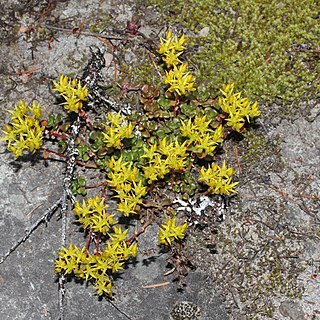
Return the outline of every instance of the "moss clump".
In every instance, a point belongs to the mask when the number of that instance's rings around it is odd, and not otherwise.
[[[299,98],[307,99],[313,96],[320,88],[317,76],[320,70],[319,57],[317,50],[320,27],[317,1],[311,0],[285,0],[280,2],[275,0],[269,1],[245,0],[241,1],[233,0],[208,1],[198,0],[171,1],[161,0],[149,0],[150,4],[156,5],[163,19],[170,25],[177,24],[182,27],[193,31],[194,35],[190,42],[194,47],[194,52],[188,54],[199,68],[198,83],[205,88],[214,92],[224,83],[233,82],[251,99],[261,99],[285,104]],[[205,37],[200,31],[207,27],[209,31]]]
[[[101,14],[99,14],[99,18],[89,25],[89,31],[92,32],[96,32],[98,33],[109,24],[110,24],[111,20],[112,20],[110,16],[101,16]]]
[[[260,160],[259,159],[265,155],[267,151],[268,143],[267,138],[264,136],[260,136],[250,131],[244,133],[246,148],[245,152],[243,152],[243,156],[246,161],[247,162],[251,163],[255,163]]]
[[[136,85],[148,83],[153,85],[157,87],[161,87],[161,81],[162,79],[157,75],[156,74],[155,67],[149,62],[151,61],[146,59],[141,59],[137,64],[127,69],[123,69],[124,73],[127,73],[128,77],[132,79]]]
[[[244,173],[257,174],[262,175],[262,172],[278,172],[282,170],[284,165],[283,161],[281,157],[280,148],[280,142],[279,138],[276,138],[271,141],[264,135],[257,134],[252,131],[248,131],[243,134],[244,138],[241,142],[239,148],[239,154],[241,158],[241,166],[244,170],[243,169]],[[259,166],[256,164],[259,163]]]

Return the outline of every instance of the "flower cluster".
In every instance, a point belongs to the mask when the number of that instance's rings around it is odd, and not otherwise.
[[[174,217],[166,219],[166,223],[162,224],[158,235],[159,240],[160,244],[171,245],[174,240],[184,239],[185,234],[184,234],[187,228],[187,223],[185,223],[181,225],[177,225],[177,218],[175,215]]]
[[[195,81],[194,77],[190,73],[186,71],[187,69],[187,64],[181,64],[180,66],[174,65],[173,68],[166,72],[164,83],[169,85],[168,91],[177,93],[179,97],[180,96],[184,95],[189,92],[195,90],[194,85],[194,81]]]
[[[66,75],[61,75],[60,78],[59,83],[53,81],[54,85],[54,90],[59,92],[60,94],[66,101],[62,103],[67,112],[78,112],[83,106],[83,102],[87,100],[87,95],[88,97],[89,92],[86,86],[82,86],[81,82],[76,79],[69,79]]]
[[[187,150],[185,143],[181,144],[176,140],[168,143],[166,138],[163,138],[158,146],[155,142],[150,148],[144,148],[144,154],[142,157],[148,159],[148,165],[143,168],[143,172],[144,177],[148,180],[148,183],[164,178],[164,176],[172,170],[176,172],[181,171],[185,168],[186,164]]]
[[[124,139],[133,137],[132,130],[133,132],[133,126],[131,122],[127,123],[122,115],[121,114],[120,112],[118,113],[108,113],[107,116],[109,123],[109,125],[105,127],[103,133],[102,131],[104,138],[104,143],[105,141],[107,147],[112,147],[116,149],[120,149],[122,145],[121,142]]]
[[[232,183],[232,176],[234,173],[234,168],[227,168],[225,161],[221,167],[217,164],[213,163],[209,166],[207,170],[203,167],[201,168],[200,173],[199,181],[203,182],[209,186],[209,192],[217,194],[228,195],[231,193],[236,193],[234,187],[239,183],[237,182]]]
[[[187,64],[183,64],[179,59],[179,57],[182,53],[185,48],[183,45],[185,41],[185,37],[183,34],[179,40],[176,36],[172,36],[171,31],[167,31],[166,39],[160,38],[160,46],[158,51],[162,56],[162,58],[166,65],[167,70],[165,71],[166,75],[163,82],[169,86],[168,91],[175,93],[179,96],[185,95],[187,93],[195,90],[194,85],[195,78],[187,70]]]
[[[108,232],[112,225],[114,225],[118,222],[114,218],[115,215],[108,214],[106,211],[107,206],[104,202],[105,199],[97,195],[95,198],[88,198],[86,202],[83,200],[81,205],[77,200],[75,203],[74,210],[73,210],[76,215],[79,216],[78,222],[82,224],[84,229],[88,229],[94,232],[98,232],[105,235]]]
[[[210,129],[209,127],[211,120],[207,121],[206,116],[196,116],[193,120],[189,119],[188,122],[181,121],[180,129],[182,136],[187,137],[186,144],[189,150],[201,157],[208,155],[212,156],[218,144],[223,141],[223,128],[221,124],[214,130]]]
[[[122,155],[117,161],[113,156],[107,165],[111,171],[107,173],[109,180],[106,180],[112,188],[116,191],[119,202],[117,207],[118,211],[123,213],[126,216],[137,213],[137,206],[142,203],[142,199],[147,193],[147,188],[143,185],[143,181],[139,171],[133,164],[132,162],[123,162]]]
[[[179,40],[176,36],[172,36],[172,32],[169,30],[166,35],[166,38],[160,38],[160,46],[158,51],[162,56],[163,61],[165,62],[168,68],[181,63],[179,59],[179,57],[182,53],[185,48],[183,45],[185,42],[185,37],[183,34]]]
[[[71,243],[68,248],[63,247],[59,253],[58,251],[59,258],[55,262],[55,272],[67,275],[73,274],[75,276],[82,279],[93,282],[98,295],[106,294],[111,295],[113,288],[113,284],[111,280],[110,275],[119,271],[122,270],[126,260],[127,260],[132,256],[137,256],[137,244],[135,243],[128,245],[125,240],[127,239],[128,230],[122,231],[121,227],[115,226],[112,233],[108,233],[109,239],[106,243],[105,249],[94,254],[89,253],[85,247],[81,249]]]
[[[224,90],[219,90],[223,93],[223,97],[219,97],[218,102],[220,107],[224,113],[228,114],[228,117],[226,119],[227,125],[236,131],[241,133],[246,120],[250,123],[250,118],[253,118],[259,116],[261,112],[259,108],[257,102],[252,103],[246,98],[241,98],[241,92],[233,93],[234,87],[233,83],[225,86]]]
[[[14,105],[14,110],[8,110],[11,116],[10,124],[6,124],[3,131],[4,135],[1,139],[7,141],[7,146],[8,150],[14,154],[16,159],[17,158],[22,155],[24,151],[28,151],[33,153],[42,146],[42,133],[44,129],[39,122],[38,118],[40,118],[42,113],[41,111],[40,104],[33,102],[31,106],[26,105],[24,101],[20,100],[19,104]]]

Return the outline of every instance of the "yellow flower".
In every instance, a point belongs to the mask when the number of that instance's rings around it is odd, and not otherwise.
[[[33,102],[31,106],[27,106],[23,100],[20,100],[19,104],[14,105],[14,110],[8,110],[11,116],[10,124],[5,125],[3,132],[4,136],[0,138],[0,140],[4,140],[7,141],[8,147],[7,145],[8,150],[14,154],[16,158],[23,155],[23,153],[25,150],[33,153],[42,146],[42,135],[44,128],[40,124],[38,118],[41,117],[41,111],[40,104]]]
[[[225,161],[224,160],[222,167],[214,163],[212,163],[206,170],[203,166],[200,171],[200,176],[198,180],[203,182],[209,186],[209,191],[213,193],[229,195],[231,193],[237,193],[234,189],[238,182],[231,183],[232,178],[231,178],[234,173],[234,168],[227,168]]]
[[[164,81],[165,83],[169,85],[168,91],[171,92],[175,92],[180,96],[184,95],[187,93],[195,90],[194,85],[195,78],[188,72],[186,71],[187,67],[187,64],[183,64],[179,66],[174,65],[172,70],[166,71],[166,75]]]
[[[171,50],[164,55],[163,59],[167,66],[168,67],[176,65],[180,63],[181,63],[181,60],[180,62],[179,57],[182,53],[183,52],[176,53],[175,51]]]
[[[169,68],[176,65],[180,63],[179,57],[182,53],[182,52],[185,48],[183,45],[185,41],[185,37],[183,34],[179,40],[176,36],[172,36],[172,35],[171,31],[168,31],[165,39],[161,38],[160,39],[160,46],[158,52],[162,55],[163,61],[167,64],[165,65]]]
[[[224,90],[220,90],[223,96],[218,98],[218,104],[223,112],[229,115],[226,119],[228,126],[238,132],[242,132],[246,119],[249,123],[251,118],[256,117],[260,115],[261,111],[258,107],[258,102],[251,103],[247,98],[241,98],[241,92],[233,93],[234,87],[233,83],[225,86]]]
[[[87,100],[87,96],[89,95],[89,92],[85,85],[83,87],[80,80],[74,79],[69,79],[66,75],[61,75],[58,83],[53,81],[54,86],[53,90],[59,92],[60,94],[66,101],[62,104],[67,111],[68,112],[79,112],[83,105],[83,102]]]
[[[173,218],[167,218],[165,223],[161,225],[160,230],[158,235],[159,241],[162,244],[171,245],[172,241],[182,239],[184,238],[186,229],[187,229],[187,223],[185,223],[181,225],[177,225],[176,222],[177,218],[175,217],[171,217]]]
[[[124,117],[122,117],[120,112],[118,113],[109,113],[108,112],[107,117],[109,121],[109,125],[106,126],[104,132],[102,132],[104,137],[104,140],[108,148],[109,147],[113,147],[117,149],[121,149],[122,145],[122,140],[126,138],[130,138],[133,137],[133,126],[131,122],[126,122]]]
[[[178,41],[177,36],[172,37],[172,32],[169,30],[166,35],[166,39],[160,38],[160,47],[158,51],[161,54],[166,54],[170,51],[182,51],[186,48],[182,45],[185,43],[185,37],[183,34],[179,40]]]
[[[187,139],[184,144],[186,145],[189,150],[193,152],[202,157],[206,155],[212,155],[219,143],[223,142],[223,128],[221,124],[215,131],[209,128],[211,120],[207,121],[205,114],[203,117],[195,116],[194,120],[189,119],[188,122],[181,121],[180,129],[182,136],[187,137]]]
[[[108,206],[103,202],[106,200],[98,195],[94,198],[88,198],[86,202],[83,200],[81,205],[77,200],[75,204],[74,212],[79,218],[77,221],[81,223],[84,229],[87,229],[104,234],[108,232],[111,227],[117,223],[117,221],[114,214],[109,214],[106,210]]]

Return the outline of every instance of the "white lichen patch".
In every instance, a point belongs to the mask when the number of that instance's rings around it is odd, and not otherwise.
[[[201,318],[201,312],[199,307],[195,304],[191,302],[187,301],[181,301],[174,306],[170,314],[170,319],[173,320],[200,320]]]

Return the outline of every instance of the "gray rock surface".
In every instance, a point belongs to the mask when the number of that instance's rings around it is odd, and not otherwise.
[[[279,308],[280,313],[285,317],[288,317],[293,320],[301,320],[305,319],[303,310],[302,309],[299,304],[289,301],[286,301],[282,302]]]

